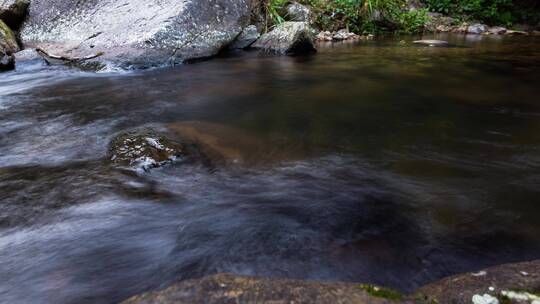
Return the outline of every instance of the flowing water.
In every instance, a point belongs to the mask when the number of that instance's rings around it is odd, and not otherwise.
[[[448,36],[454,47],[444,48],[415,46],[392,39],[322,46],[318,55],[306,57],[267,57],[255,53],[231,54],[197,64],[138,72],[89,74],[66,69],[47,67],[38,62],[23,62],[16,71],[0,74],[0,303],[115,303],[134,294],[169,285],[176,281],[220,272],[331,281],[370,282],[409,291],[447,275],[502,263],[540,258],[540,38],[529,37]],[[227,153],[242,160],[210,169],[196,164],[176,163],[146,172],[130,172],[111,168],[107,162],[107,147],[116,134],[143,126],[178,128],[188,126],[203,136],[219,140]]]

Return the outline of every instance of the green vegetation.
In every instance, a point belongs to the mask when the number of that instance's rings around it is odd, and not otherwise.
[[[408,0],[296,0],[302,4],[309,5],[314,13],[314,22],[320,29],[334,31],[342,28],[346,28],[357,33],[374,33],[387,32],[410,33],[421,32],[429,21],[428,12],[441,13],[452,17],[459,21],[480,22],[492,25],[512,26],[517,23],[526,23],[536,25],[540,20],[540,4],[535,1],[527,0],[416,0],[426,8],[408,10]],[[270,0],[267,4],[267,13],[269,17],[270,23],[276,24],[284,21],[285,7],[292,1],[286,0]]]
[[[402,299],[402,295],[398,292],[394,290],[387,288],[379,287],[371,285],[365,284],[361,284],[360,287],[362,289],[372,296],[376,297],[383,298],[390,300],[400,300]]]
[[[514,13],[514,9],[512,0],[425,0],[426,3],[431,11],[437,12],[456,17],[465,20],[476,20],[488,23],[489,24],[506,25],[510,25],[515,21]]]
[[[357,33],[371,33],[385,31],[394,31],[411,33],[420,31],[428,20],[426,9],[411,11],[406,10],[406,0],[301,0],[297,2],[313,7],[314,15],[314,22],[319,28],[327,30],[337,30],[342,28],[346,28]],[[271,0],[267,5],[267,11],[269,16],[273,23],[279,23],[283,21],[283,14],[284,7],[290,2],[286,0]]]

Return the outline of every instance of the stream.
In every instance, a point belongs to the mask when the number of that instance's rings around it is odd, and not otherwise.
[[[0,303],[116,303],[141,292],[166,287],[174,282],[221,272],[248,275],[379,284],[407,292],[451,274],[476,270],[492,265],[540,258],[540,37],[500,37],[445,35],[425,38],[448,39],[453,47],[426,47],[410,43],[418,37],[381,38],[370,41],[321,45],[317,55],[302,57],[262,56],[255,52],[224,54],[212,60],[174,67],[140,71],[94,74],[61,67],[49,67],[38,61],[22,62],[15,71],[0,74]],[[174,163],[142,173],[110,168],[107,159],[109,143],[120,133],[144,126],[188,126],[202,135],[219,140],[234,161],[211,170],[199,164]]]

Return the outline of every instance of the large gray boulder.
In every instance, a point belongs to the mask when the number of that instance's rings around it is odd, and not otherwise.
[[[19,47],[17,43],[16,37],[9,27],[2,21],[0,19],[0,72],[13,69],[15,66],[15,58],[13,54],[19,50]]]
[[[284,22],[279,24],[271,31],[261,36],[252,46],[253,47],[268,52],[286,55],[311,53],[316,51],[314,44],[314,31],[307,22]]]
[[[0,0],[0,20],[4,21],[7,25],[13,29],[18,29],[24,19],[26,15],[28,6],[29,6],[30,0]]]
[[[32,0],[29,10],[29,15],[21,30],[21,38],[26,47],[40,48],[51,54],[68,57],[83,57],[103,52],[96,60],[124,68],[143,68],[147,67],[178,64],[189,60],[213,56],[233,41],[249,22],[253,1],[247,0],[93,0],[83,1],[61,0]]]

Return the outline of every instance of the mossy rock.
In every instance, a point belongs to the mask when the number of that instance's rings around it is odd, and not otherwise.
[[[16,37],[12,30],[2,21],[0,19],[0,71],[12,70],[15,66],[15,59],[13,54],[19,50],[19,48]]]

